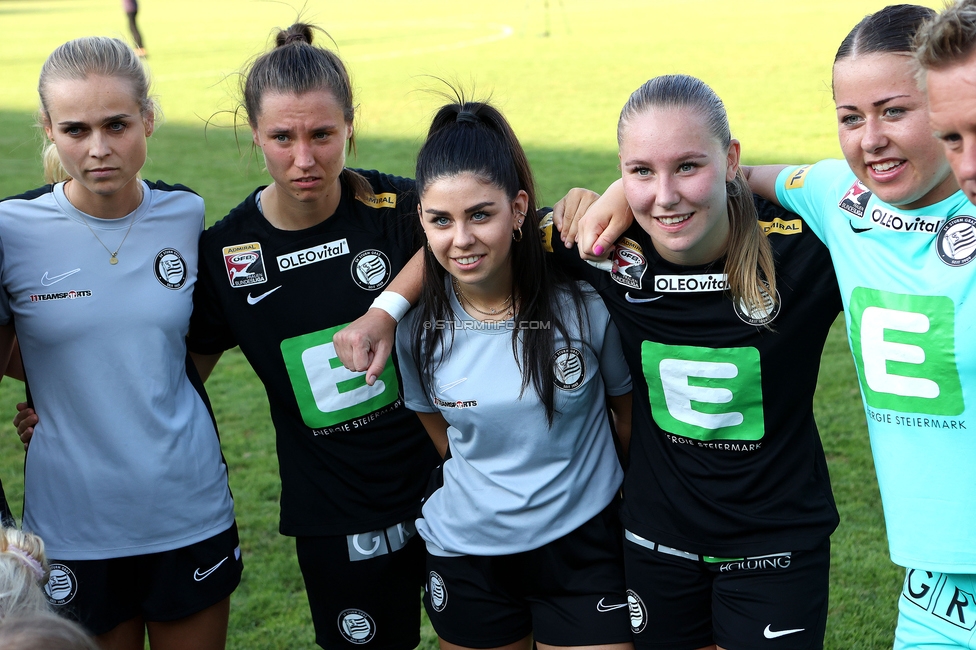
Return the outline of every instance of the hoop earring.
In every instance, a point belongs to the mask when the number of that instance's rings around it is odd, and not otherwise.
[[[430,245],[429,240],[427,240],[426,245],[426,249],[431,252],[432,252],[432,249]]]
[[[517,243],[521,241],[523,236],[522,231],[520,225],[513,233],[512,238],[513,236],[513,241]],[[517,236],[516,238],[516,234],[517,232]]]

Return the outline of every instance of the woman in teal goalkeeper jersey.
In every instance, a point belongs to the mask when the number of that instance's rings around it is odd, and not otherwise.
[[[976,290],[976,210],[960,192],[939,143],[930,132],[925,94],[917,89],[910,38],[921,21],[933,13],[919,6],[888,7],[862,21],[843,42],[834,63],[833,79],[840,143],[847,161],[825,161],[801,168],[758,168],[751,173],[754,189],[801,215],[830,249],[844,302],[849,338],[861,389],[884,508],[892,560],[906,569],[895,648],[976,648],[976,583],[976,439],[969,430],[976,416],[976,308],[969,298]]]

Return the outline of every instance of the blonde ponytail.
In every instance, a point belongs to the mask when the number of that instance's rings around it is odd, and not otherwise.
[[[42,160],[45,183],[53,184],[68,180],[70,177],[67,173],[62,165],[56,146],[53,142],[49,142],[44,148],[42,154]]]

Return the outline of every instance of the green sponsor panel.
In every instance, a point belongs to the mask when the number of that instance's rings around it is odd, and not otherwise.
[[[645,340],[642,345],[642,365],[647,383],[654,421],[665,431],[684,437],[704,441],[722,440],[755,441],[764,438],[764,417],[762,396],[760,354],[752,347],[718,349],[701,347],[666,345]]]
[[[952,416],[964,413],[964,400],[956,362],[955,345],[955,306],[950,298],[942,296],[916,296],[858,287],[852,292],[850,304],[850,325],[851,347],[857,368],[859,380],[868,406],[897,412]]]
[[[336,354],[332,342],[335,334],[348,324],[343,325],[285,340],[280,345],[284,362],[305,424],[311,428],[325,428],[364,416],[394,402],[399,394],[398,380],[392,363],[388,361],[385,368],[372,387],[366,384],[365,373],[352,372],[343,367]]]

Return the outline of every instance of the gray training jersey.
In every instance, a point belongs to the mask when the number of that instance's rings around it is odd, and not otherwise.
[[[601,299],[587,284],[585,288],[586,333],[579,334],[570,296],[563,296],[561,318],[570,334],[569,342],[557,334],[554,357],[556,387],[554,420],[550,429],[543,405],[531,385],[522,393],[522,374],[512,349],[512,330],[505,324],[478,322],[465,312],[447,284],[455,317],[453,345],[436,354],[432,394],[425,394],[420,385],[420,375],[410,349],[413,324],[420,311],[412,310],[397,329],[397,348],[407,407],[418,412],[440,412],[449,423],[448,434],[452,457],[443,464],[443,485],[426,500],[417,527],[431,554],[445,556],[464,554],[487,556],[511,554],[535,549],[570,533],[603,510],[614,497],[624,477],[614,447],[605,406],[605,395],[621,395],[631,391],[631,379],[617,332]]]
[[[26,461],[24,527],[44,538],[49,557],[67,560],[105,559],[178,549],[222,532],[233,524],[233,505],[212,417],[200,391],[188,379],[185,340],[192,306],[191,293],[196,279],[198,239],[203,226],[203,200],[187,189],[146,182],[142,205],[122,219],[102,220],[83,215],[67,201],[61,184],[0,201],[0,323],[14,322],[39,423],[35,430]],[[124,239],[114,266],[96,236],[114,251]]]

